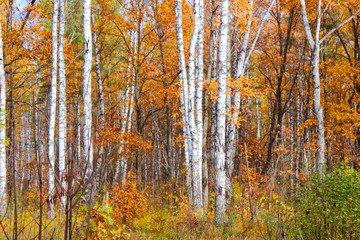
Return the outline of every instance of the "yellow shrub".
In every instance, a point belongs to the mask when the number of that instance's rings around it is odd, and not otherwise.
[[[146,193],[142,192],[137,189],[136,182],[135,178],[133,174],[129,174],[129,176],[126,181],[123,181],[123,186],[117,185],[112,189],[110,193],[111,197],[110,203],[113,208],[113,217],[114,221],[118,224],[127,224],[131,223],[133,219],[143,216],[146,206],[145,202],[146,200]]]

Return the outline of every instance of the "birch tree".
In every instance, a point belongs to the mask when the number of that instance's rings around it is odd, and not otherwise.
[[[176,26],[177,40],[179,60],[179,69],[180,73],[179,77],[179,81],[182,86],[181,90],[180,101],[180,106],[182,111],[183,131],[185,134],[184,148],[185,154],[185,164],[187,169],[186,176],[186,182],[188,194],[189,201],[193,200],[192,199],[191,188],[191,164],[190,166],[191,158],[190,154],[191,150],[191,142],[189,129],[188,124],[188,84],[186,67],[184,45],[183,37],[182,16],[182,5],[181,0],[176,0],[175,4]]]
[[[54,0],[53,3],[52,29],[52,59],[51,82],[51,89],[49,101],[49,122],[48,145],[49,174],[48,202],[48,209],[47,214],[48,218],[53,218],[54,214],[54,205],[53,198],[54,194],[55,162],[55,130],[56,112],[57,90],[57,73],[58,51],[58,28],[59,6],[59,0]]]
[[[3,216],[6,214],[7,203],[6,194],[7,170],[6,172],[6,150],[5,146],[6,136],[6,117],[5,113],[6,103],[6,83],[5,78],[4,61],[3,46],[1,21],[0,24],[0,125],[0,181],[0,215]]]
[[[216,100],[212,100],[211,102],[211,106],[210,129],[210,135],[211,133],[210,142],[211,140],[210,147],[210,154],[213,165],[215,163],[215,159],[216,139],[216,127],[217,121],[216,123],[217,113],[217,104]],[[214,30],[213,35],[213,44],[214,42],[213,49],[213,60],[211,66],[212,69],[211,76],[212,81],[217,81],[218,79],[218,70],[217,72],[218,66],[218,40],[219,30],[218,28]]]
[[[100,52],[98,46],[98,35],[95,29],[92,34],[92,38],[94,47],[95,69],[97,78],[98,94],[98,123],[99,129],[100,131],[104,130],[105,118],[105,108],[104,99],[103,82],[101,69],[100,62]],[[96,176],[96,181],[100,183],[101,175],[100,167],[103,162],[104,156],[104,142],[102,141],[98,150],[98,158],[96,162],[96,166],[94,166],[94,171],[96,172],[97,178]],[[93,28],[95,25],[95,19],[94,12],[93,10],[91,18]],[[106,176],[103,177],[106,179]],[[105,174],[106,175],[106,171]]]
[[[83,163],[86,168],[86,181],[89,185],[87,194],[91,201],[91,197],[93,193],[92,184],[88,182],[93,170],[93,154],[92,131],[92,110],[91,87],[91,78],[92,56],[92,45],[91,22],[91,0],[83,0],[83,24],[84,46],[84,53],[83,76],[83,125],[84,123],[83,132],[83,150],[82,159]]]
[[[305,0],[300,0],[301,8],[301,13],[303,21],[306,38],[310,46],[311,51],[312,76],[314,87],[313,93],[314,95],[314,106],[317,123],[318,152],[316,161],[317,171],[322,175],[324,174],[325,162],[325,144],[324,125],[324,121],[323,108],[321,102],[321,86],[319,65],[320,61],[320,49],[321,45],[331,34],[344,25],[352,19],[359,13],[360,9],[359,9],[350,17],[331,30],[327,33],[320,39],[321,21],[323,16],[328,9],[332,1],[329,1],[323,9],[322,6],[322,2],[323,1],[319,0],[317,4],[316,21],[315,30],[315,34],[312,33],[308,18]]]
[[[193,33],[191,39],[189,48],[188,67],[188,102],[184,103],[188,105],[188,122],[186,123],[188,126],[190,134],[191,147],[189,153],[191,157],[191,167],[193,204],[194,208],[198,204],[198,200],[195,199],[199,196],[194,196],[194,194],[198,195],[198,175],[195,176],[198,164],[199,158],[199,141],[197,137],[196,131],[195,120],[195,83],[196,79],[195,70],[195,64],[196,44],[198,39],[199,23],[199,0],[195,0],[193,8],[194,14],[194,26]]]
[[[222,224],[226,222],[226,201],[225,192],[226,188],[225,161],[225,144],[226,112],[226,99],[227,77],[227,60],[228,46],[229,18],[229,4],[227,0],[221,0],[221,18],[219,46],[219,58],[218,87],[217,110],[217,123],[216,136],[215,161],[216,176],[215,191],[215,220],[218,224]]]
[[[202,152],[203,124],[202,108],[203,69],[203,44],[204,4],[203,0],[195,0],[193,5],[194,19],[194,28],[189,47],[188,70],[188,79],[186,73],[186,69],[184,47],[182,28],[182,22],[181,1],[176,1],[175,9],[177,24],[177,40],[179,55],[180,82],[182,85],[182,92],[180,102],[183,109],[183,112],[182,116],[185,126],[183,130],[186,134],[185,153],[187,155],[185,160],[188,168],[187,186],[190,187],[192,182],[192,189],[188,189],[188,191],[192,191],[192,199],[194,210],[200,214],[203,205],[202,182]]]
[[[59,168],[61,188],[60,194],[62,207],[65,208],[66,204],[65,202],[66,198],[65,193],[66,183],[65,179],[66,169],[66,132],[67,122],[66,115],[67,117],[66,100],[66,80],[64,48],[65,21],[65,0],[59,0],[60,2],[59,32],[59,50],[58,54],[59,60],[59,134],[58,140],[59,142]]]
[[[203,72],[203,40],[204,18],[204,4],[203,0],[197,0],[194,5],[194,17],[195,19],[194,30],[190,44],[189,55],[189,115],[190,115],[189,119],[190,129],[193,147],[193,151],[192,164],[193,170],[192,174],[193,178],[193,201],[194,211],[200,213],[203,205],[202,182],[202,150],[203,128],[203,113],[202,109],[203,89],[203,81],[204,77]],[[196,50],[197,45],[197,56],[195,60]],[[196,63],[195,69],[192,64]]]

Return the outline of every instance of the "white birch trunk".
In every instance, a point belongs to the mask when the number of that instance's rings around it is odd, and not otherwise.
[[[259,103],[258,97],[255,98],[256,104],[256,115],[257,131],[257,140],[260,140],[261,136],[261,111],[259,109],[260,101]]]
[[[20,193],[24,192],[23,191],[24,183],[24,179],[25,171],[24,164],[26,164],[26,153],[24,153],[26,148],[26,120],[25,115],[26,117],[26,111],[21,114],[21,131],[20,136],[21,134],[21,139],[19,142],[19,151],[20,157],[19,169],[23,169],[24,170],[19,172],[20,188]]]
[[[314,103],[315,113],[317,118],[318,136],[318,147],[319,147],[317,159],[317,170],[320,174],[324,175],[325,165],[325,146],[324,129],[324,125],[323,108],[321,102],[321,89],[320,80],[319,65],[319,61],[320,45],[316,46],[313,52],[313,60],[312,62],[313,68],[312,72],[314,84]]]
[[[135,92],[135,87],[134,83],[132,81],[130,92],[130,98],[128,101],[128,109],[126,121],[126,131],[128,134],[131,130],[132,124],[132,117],[134,109],[133,105]],[[127,175],[127,158],[124,156],[122,156],[121,159],[121,179],[122,181],[126,179]],[[135,76],[135,72],[133,75],[133,81],[134,81]]]
[[[98,47],[98,37],[96,31],[94,31],[93,34],[94,53],[95,57],[95,68],[97,77],[98,91],[98,98],[99,119],[98,117],[99,124],[99,128],[100,130],[104,130],[105,125],[105,108],[104,97],[103,82],[100,63],[100,53]],[[101,172],[99,168],[104,160],[105,160],[104,151],[104,142],[101,142],[100,148],[98,154],[98,158],[97,165],[95,168],[98,172],[97,177],[99,183],[101,177],[100,176]],[[104,190],[104,197],[105,201],[108,197],[108,194],[106,186],[106,176],[104,176],[105,181]],[[94,12],[92,15],[92,23],[94,27],[95,25],[95,21]]]
[[[177,24],[177,39],[179,55],[180,82],[182,85],[182,89],[180,103],[183,110],[182,118],[185,125],[183,129],[186,134],[185,147],[185,159],[188,169],[187,182],[188,190],[190,190],[192,180],[192,190],[188,192],[189,196],[192,200],[194,211],[201,215],[202,213],[203,198],[202,189],[202,149],[203,121],[202,105],[203,85],[203,44],[204,4],[203,0],[195,0],[193,8],[194,14],[194,27],[189,49],[189,61],[188,80],[186,76],[186,70],[184,48],[182,29],[182,23],[181,0],[175,2],[175,9]],[[196,46],[198,46],[197,53],[197,59],[196,56]]]
[[[193,31],[198,30],[197,39],[197,45],[196,74],[196,83],[195,104],[195,108],[194,119],[196,116],[195,125],[195,134],[193,144],[194,144],[193,171],[193,201],[194,211],[201,215],[202,213],[203,204],[202,181],[202,151],[203,129],[203,112],[202,108],[203,90],[203,81],[204,77],[203,70],[203,45],[204,23],[204,4],[203,0],[199,0],[197,10],[198,8],[198,20],[194,19],[198,22],[198,27]]]
[[[105,116],[105,107],[104,102],[103,85],[102,74],[101,72],[99,51],[98,46],[98,37],[96,31],[93,31],[92,35],[93,39],[94,50],[95,66],[96,73],[97,77],[98,95],[98,115],[99,113],[98,122],[99,130],[104,130]],[[101,179],[101,172],[99,168],[102,164],[104,152],[104,142],[101,142],[98,151],[98,158],[96,162],[97,166],[94,166],[94,170],[97,174],[96,175],[97,183],[99,183]],[[93,11],[91,21],[92,19],[92,25],[95,26],[95,18],[94,13]],[[105,186],[105,195],[104,193],[105,199],[107,195],[106,188]]]
[[[227,70],[227,49],[229,25],[229,8],[227,0],[221,0],[221,21],[220,32],[219,55],[219,77],[218,88],[217,111],[217,129],[216,133],[217,141],[217,145],[215,151],[215,164],[216,172],[215,195],[215,220],[218,224],[222,224],[226,222],[226,198],[225,194],[226,190],[225,157],[225,142],[226,120],[226,98],[227,78],[226,74]]]
[[[120,122],[121,127],[120,132],[121,136],[122,135],[125,133],[126,127],[126,122],[125,117],[128,111],[128,107],[129,105],[127,104],[128,94],[128,88],[127,86],[126,90],[121,92],[120,97],[121,101],[123,102],[122,106],[122,110],[120,113],[120,114],[122,118]],[[124,168],[122,167],[124,158],[123,153],[123,147],[124,141],[122,138],[119,143],[118,153],[120,157],[117,162],[116,167],[116,169],[114,179],[117,180],[118,180],[119,175],[121,175],[121,170]],[[121,176],[120,181],[122,181],[123,180]]]
[[[76,141],[77,147],[76,145],[77,151],[77,157],[78,163],[77,161],[75,169],[76,168],[79,166],[81,159],[82,152],[81,151],[81,114],[80,107],[81,105],[79,100],[77,103],[76,121],[77,122],[76,131]]]
[[[0,125],[1,123],[0,132],[0,215],[3,216],[6,214],[7,205],[6,192],[6,182],[7,177],[6,164],[6,150],[5,146],[6,134],[6,117],[5,113],[6,107],[6,85],[4,65],[3,44],[2,38],[2,34],[1,21],[0,23]]]
[[[66,189],[66,181],[65,177],[66,173],[66,138],[67,118],[66,99],[67,101],[66,92],[66,80],[64,48],[65,20],[65,0],[60,0],[60,9],[59,32],[59,54],[58,52],[59,59],[59,140],[58,138],[59,144],[59,170],[61,187],[60,196],[62,207],[65,208],[66,204],[66,195],[65,197]]]
[[[312,35],[307,15],[305,2],[304,0],[300,0],[301,6],[301,12],[303,20],[306,36],[311,48],[312,52],[312,73],[314,84],[314,103],[315,113],[317,118],[318,136],[318,146],[317,164],[317,171],[322,175],[324,174],[325,160],[325,143],[324,134],[323,115],[323,111],[321,103],[321,91],[320,78],[319,67],[320,41],[319,37],[321,24],[321,0],[318,1],[317,18],[316,30],[315,35],[315,41]]]
[[[213,165],[215,160],[216,139],[216,126],[217,110],[216,101],[211,100],[211,118],[210,122],[211,127],[210,131],[211,135],[211,148],[210,152],[212,163]],[[218,78],[218,71],[217,67],[218,63],[218,30],[217,28],[214,32],[213,60],[211,68],[212,68],[211,78],[213,82],[214,81]]]
[[[83,119],[84,123],[83,134],[83,163],[86,167],[86,181],[88,181],[91,174],[93,170],[93,147],[92,140],[92,110],[91,87],[91,78],[92,56],[92,45],[91,22],[91,0],[84,0],[83,5],[83,16],[84,38],[84,54],[83,77]],[[93,194],[92,189],[89,188],[90,192],[87,192],[91,202],[91,197],[89,194]]]
[[[185,163],[187,168],[186,177],[186,182],[188,194],[189,202],[193,201],[192,200],[191,177],[191,142],[190,133],[188,125],[188,85],[186,67],[184,45],[183,37],[182,16],[182,7],[181,0],[176,0],[175,4],[176,24],[177,40],[179,60],[179,68],[180,74],[179,79],[181,86],[182,84],[180,99],[180,106],[182,110],[183,131],[185,135],[184,146]]]
[[[300,0],[301,8],[301,13],[303,21],[306,37],[308,41],[311,48],[312,54],[312,74],[314,85],[314,103],[315,113],[317,118],[318,136],[318,152],[316,162],[317,168],[317,172],[324,176],[325,164],[325,146],[324,125],[323,108],[321,102],[321,87],[319,67],[320,57],[320,51],[321,43],[328,38],[331,34],[344,25],[356,16],[360,12],[360,8],[350,17],[335,27],[331,30],[324,36],[320,40],[321,21],[322,17],[326,11],[331,1],[325,6],[324,10],[322,10],[322,1],[320,0],[318,1],[317,14],[316,28],[315,33],[315,40],[313,37],[307,15],[305,0]]]
[[[47,218],[54,218],[54,208],[53,197],[54,193],[55,163],[55,130],[56,112],[57,90],[57,78],[58,44],[58,35],[57,37],[58,29],[58,23],[59,1],[55,0],[53,2],[53,8],[52,31],[52,60],[51,83],[50,103],[49,101],[50,108],[49,115],[49,123],[48,146],[49,173],[49,180],[48,200]]]
[[[29,111],[25,111],[22,115],[22,134],[21,132],[22,138],[22,148],[21,146],[23,152],[22,156],[23,166],[27,166],[30,162],[32,149],[30,148],[31,144],[31,116]],[[20,186],[20,191],[22,194],[24,190],[29,183],[29,169],[30,168],[26,167],[27,168],[21,167],[22,170],[20,174],[21,179],[20,180],[21,185]],[[31,103],[31,99],[29,103],[30,105]]]
[[[317,171],[322,175],[324,174],[325,164],[325,143],[324,132],[323,113],[323,109],[321,103],[321,94],[320,73],[319,69],[320,55],[320,41],[321,15],[322,15],[321,11],[321,7],[322,1],[320,0],[318,1],[317,20],[315,36],[315,46],[312,47],[312,56],[313,54],[312,65],[313,67],[312,72],[314,84],[314,103],[315,113],[317,118],[318,136],[318,145],[319,147],[317,161]],[[301,5],[304,6],[306,5]]]
[[[192,184],[193,206],[197,205],[202,197],[199,196],[199,192],[197,182],[197,174],[195,173],[197,169],[199,158],[198,159],[199,147],[199,142],[196,125],[195,118],[195,84],[196,80],[195,65],[196,46],[198,38],[199,28],[199,0],[195,0],[193,8],[194,14],[194,27],[192,37],[190,43],[189,49],[188,70],[188,88],[189,86],[188,94],[188,102],[184,102],[188,105],[188,120],[187,124],[189,128],[191,143],[191,147],[189,150],[189,154],[191,157],[191,163],[190,161],[191,168]]]

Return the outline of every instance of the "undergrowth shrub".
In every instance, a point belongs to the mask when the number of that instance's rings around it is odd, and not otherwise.
[[[125,225],[116,225],[113,218],[113,208],[107,205],[108,204],[100,205],[96,204],[91,208],[91,213],[89,223],[89,238],[92,239],[106,240],[107,239],[126,239],[127,234],[125,230]],[[84,204],[80,209],[80,215],[84,220],[88,214],[88,207]],[[80,231],[80,236],[86,236],[87,228],[86,224],[81,226]]]
[[[110,192],[110,204],[113,208],[113,217],[115,222],[119,225],[124,224],[128,225],[132,224],[134,219],[138,218],[143,216],[146,208],[147,193],[138,190],[137,188],[135,176],[133,174],[129,174],[129,176],[125,182],[124,180],[122,185],[116,185]]]
[[[80,235],[84,236],[88,233],[90,239],[129,239],[134,220],[143,216],[146,208],[146,203],[147,197],[146,193],[138,190],[136,184],[136,179],[133,174],[129,174],[129,176],[125,182],[124,180],[122,185],[116,185],[110,192],[110,198],[101,203],[95,202],[95,205],[91,208],[90,219],[86,221],[89,211],[88,206],[84,204],[80,209],[79,215],[83,220],[81,224],[76,230],[78,230]],[[85,223],[89,220],[89,226]]]
[[[360,239],[360,175],[359,173],[352,169],[348,168],[344,169],[338,169],[331,173],[326,173],[324,177],[321,177],[320,174],[313,174],[310,178],[303,186],[295,200],[295,205],[298,212],[296,217],[297,225],[295,226],[294,233],[301,234],[300,238],[307,239]]]

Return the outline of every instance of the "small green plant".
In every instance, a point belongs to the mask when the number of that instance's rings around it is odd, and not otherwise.
[[[125,237],[125,225],[116,225],[112,217],[113,213],[112,207],[105,205],[101,205],[95,204],[91,211],[89,226],[89,235],[90,239],[120,239]],[[88,210],[87,206],[83,205],[80,210],[80,213],[85,217],[87,216]],[[86,230],[86,226],[82,230],[82,234],[85,234]]]
[[[298,235],[302,234],[301,238],[308,239],[360,239],[360,178],[360,174],[354,170],[349,168],[340,168],[331,173],[326,173],[323,177],[319,174],[313,174],[304,185],[295,200],[295,207],[297,211],[295,219],[297,223],[293,232]]]

